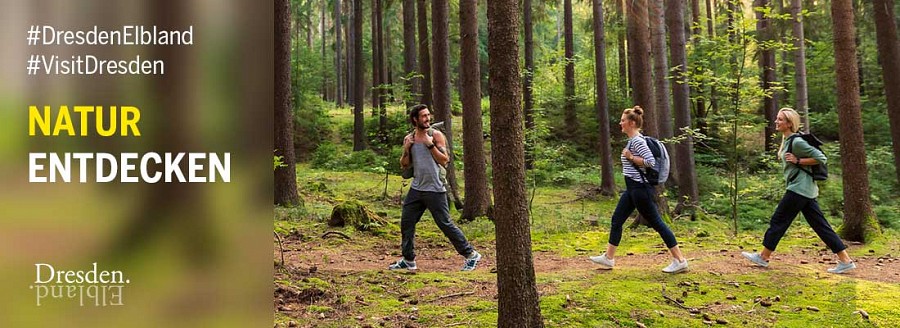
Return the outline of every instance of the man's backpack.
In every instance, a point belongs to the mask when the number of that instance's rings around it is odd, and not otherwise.
[[[828,175],[826,163],[819,163],[808,168],[810,169],[804,169],[803,165],[797,165],[798,169],[810,175],[814,180],[819,181],[827,180]],[[807,142],[811,146],[822,152],[821,146],[823,143],[812,134],[797,133],[788,137],[788,147],[785,153],[792,153],[792,146],[795,138],[800,138]],[[792,183],[799,173],[800,172],[796,172],[788,178],[788,183]]]
[[[655,160],[655,165],[651,167],[646,167],[646,173],[642,171],[633,162],[632,164],[638,171],[647,183],[654,186],[664,184],[668,178],[670,170],[670,159],[666,149],[662,142],[655,138],[647,136],[643,136],[643,137]]]

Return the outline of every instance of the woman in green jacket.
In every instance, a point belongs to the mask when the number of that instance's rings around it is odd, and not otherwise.
[[[803,139],[798,137],[790,138],[800,130],[800,116],[796,111],[790,108],[782,108],[777,115],[775,123],[775,129],[783,134],[783,140],[778,152],[778,158],[782,161],[784,178],[787,182],[786,191],[771,218],[770,225],[764,236],[762,252],[758,253],[741,252],[743,256],[758,266],[767,267],[771,256],[780,240],[798,213],[802,212],[809,225],[839,259],[838,265],[826,271],[833,273],[844,273],[857,267],[848,255],[846,246],[832,228],[826,219],[817,202],[818,188],[811,174],[807,174],[799,170],[809,171],[802,166],[811,166],[826,162],[827,158],[821,151],[813,147]],[[786,152],[790,148],[793,152]],[[792,145],[786,145],[790,141]]]

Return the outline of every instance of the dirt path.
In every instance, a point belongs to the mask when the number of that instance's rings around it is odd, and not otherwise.
[[[399,250],[395,244],[380,242],[370,245],[354,245],[350,247],[330,247],[317,240],[312,242],[286,241],[284,259],[291,267],[302,268],[316,267],[318,271],[351,272],[386,269],[388,265],[399,258]],[[761,271],[816,272],[827,274],[826,269],[836,264],[834,256],[826,252],[798,251],[776,253],[768,268],[762,268],[752,265],[740,255],[741,249],[736,248],[713,251],[703,250],[691,251],[686,254],[690,261],[690,270],[694,272],[709,272],[713,274],[742,274]],[[892,283],[900,283],[900,259],[889,255],[879,256],[874,255],[855,258],[858,268],[844,276],[870,281]],[[431,245],[419,243],[417,247],[417,265],[420,272],[450,272],[460,270],[464,260],[447,245]],[[562,257],[553,252],[533,252],[535,269],[538,274],[578,271],[602,270],[588,260],[589,252],[576,257]],[[623,252],[616,256],[617,267],[659,270],[668,264],[671,258],[666,254],[635,254]],[[484,256],[477,270],[496,270],[496,259],[494,247],[479,249]],[[274,252],[275,259],[280,260],[279,250],[276,245]]]

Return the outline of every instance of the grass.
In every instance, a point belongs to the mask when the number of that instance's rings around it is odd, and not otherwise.
[[[738,231],[735,236],[727,195],[728,183],[715,168],[701,167],[702,205],[706,211],[695,221],[676,219],[671,227],[695,270],[673,276],[661,273],[663,243],[654,230],[644,227],[625,231],[620,253],[635,255],[610,273],[583,265],[585,256],[597,254],[605,247],[612,212],[618,197],[581,197],[597,182],[595,164],[586,164],[545,176],[551,180],[566,180],[565,185],[529,185],[529,198],[534,195],[531,211],[532,251],[544,261],[559,260],[560,267],[545,266],[536,276],[543,318],[548,327],[634,327],[639,323],[651,327],[701,327],[720,319],[736,327],[799,327],[820,326],[887,327],[900,326],[900,286],[893,280],[825,274],[824,265],[796,265],[798,258],[814,262],[828,251],[804,220],[797,218],[775,253],[790,258],[766,270],[728,267],[739,250],[758,250],[770,215],[782,194],[772,188],[780,178],[776,173],[741,177]],[[288,326],[292,321],[302,326],[339,327],[357,326],[490,327],[497,322],[496,277],[488,264],[468,273],[421,268],[414,276],[380,269],[399,254],[400,201],[410,186],[394,174],[386,174],[366,156],[350,156],[348,128],[353,118],[345,108],[328,110],[336,133],[330,138],[336,145],[329,150],[347,158],[328,169],[311,168],[307,163],[297,166],[297,179],[305,209],[275,209],[275,231],[284,236],[294,233],[301,237],[288,242],[288,270],[276,272],[276,284],[301,290],[315,288],[327,294],[290,311],[275,311],[276,325]],[[352,239],[318,237],[329,228],[326,224],[334,205],[356,199],[393,224],[374,234],[346,228],[341,230]],[[417,228],[417,245],[429,247],[428,256],[448,258],[456,255],[427,213]],[[887,228],[881,238],[849,250],[852,257],[860,259],[899,254],[900,232]],[[380,256],[381,262],[353,270],[305,272],[313,264],[339,261],[341,254]],[[491,254],[494,241],[494,224],[484,218],[460,225],[470,242]],[[839,177],[821,187],[820,204],[835,229],[840,224],[841,186]],[[883,222],[896,222],[895,197],[888,194],[876,207]],[[661,293],[664,287],[668,296],[682,300],[684,307],[700,309],[696,314],[665,299]],[[388,150],[373,155],[378,161],[395,162]],[[634,258],[652,259],[652,267],[642,267]],[[455,136],[461,135],[461,124],[454,124]],[[865,310],[871,318],[864,320],[857,310]],[[451,218],[461,215],[451,205]],[[389,107],[389,114],[403,110],[398,107]],[[617,175],[617,186],[624,184]],[[461,292],[473,293],[450,297]]]
[[[797,327],[820,326],[888,327],[900,325],[900,285],[826,274],[822,271],[780,263],[777,268],[746,273],[712,273],[701,269],[672,277],[652,268],[622,266],[611,272],[588,269],[560,269],[537,273],[537,281],[545,323],[550,327],[590,326],[595,327],[635,326],[639,322],[647,326],[684,327],[706,327],[704,320],[726,320],[729,326],[758,327]],[[496,276],[487,269],[470,273],[448,272],[422,272],[412,275],[374,269],[339,273],[329,272],[312,274],[304,281],[297,276],[281,276],[276,283],[303,289],[312,286],[329,292],[330,298],[287,313],[276,311],[276,324],[296,323],[326,327],[400,325],[427,327],[451,325],[479,327],[493,326],[497,321]],[[295,230],[306,236],[301,242],[303,246],[321,250],[366,251],[374,244],[399,245],[399,233],[392,230],[381,236],[344,229],[353,239],[330,238],[322,240],[317,236],[329,228],[325,224],[335,203],[345,200],[358,199],[393,223],[400,223],[400,191],[403,181],[394,175],[388,178],[388,196],[382,195],[384,176],[376,173],[322,171],[300,165],[298,169],[298,185],[306,201],[305,209],[276,209],[275,230],[283,234]],[[574,199],[578,197],[571,188],[538,187],[532,209],[532,250],[561,258],[580,258],[605,248],[610,216],[617,198]],[[738,247],[747,250],[759,248],[764,230],[750,228],[733,237],[729,221],[709,216],[697,221],[677,219],[672,227],[688,257],[726,249],[734,253]],[[806,223],[797,219],[778,248],[779,254],[814,253],[825,248]],[[625,232],[621,251],[641,255],[654,255],[662,249],[662,242],[651,228],[639,228]],[[897,253],[898,231],[887,229],[883,238],[851,250],[854,257]],[[460,225],[470,240],[478,247],[490,247],[494,240],[493,224],[486,219]],[[453,251],[427,214],[417,230],[417,243],[446,246],[447,256]],[[661,294],[664,285],[669,296],[683,300],[686,307],[702,309],[699,314],[693,314],[665,300]],[[328,263],[332,258],[308,258],[300,248],[294,252],[295,263]],[[698,256],[692,260],[701,265],[717,261],[714,256]],[[468,291],[476,293],[440,300],[441,296]],[[864,310],[871,316],[868,321],[853,311]],[[586,225],[587,218],[597,218],[598,226]],[[773,303],[767,307],[760,304],[758,298]],[[459,214],[451,208],[451,215],[458,218]]]

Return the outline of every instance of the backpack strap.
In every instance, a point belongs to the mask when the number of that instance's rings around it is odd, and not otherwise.
[[[812,177],[813,175],[812,171],[804,169],[802,165],[791,163],[789,164],[796,166],[799,171],[795,171],[788,179],[787,183],[789,184],[793,182],[799,174],[801,170],[802,171],[808,174]],[[785,153],[792,153],[792,146],[795,139],[801,136],[800,134],[792,134],[788,139],[788,147]]]
[[[644,172],[632,161],[630,161],[632,166],[638,171],[644,183],[649,184],[649,181]],[[630,139],[626,146],[631,152],[631,146],[631,142]],[[646,143],[646,139],[644,139],[645,141]]]

